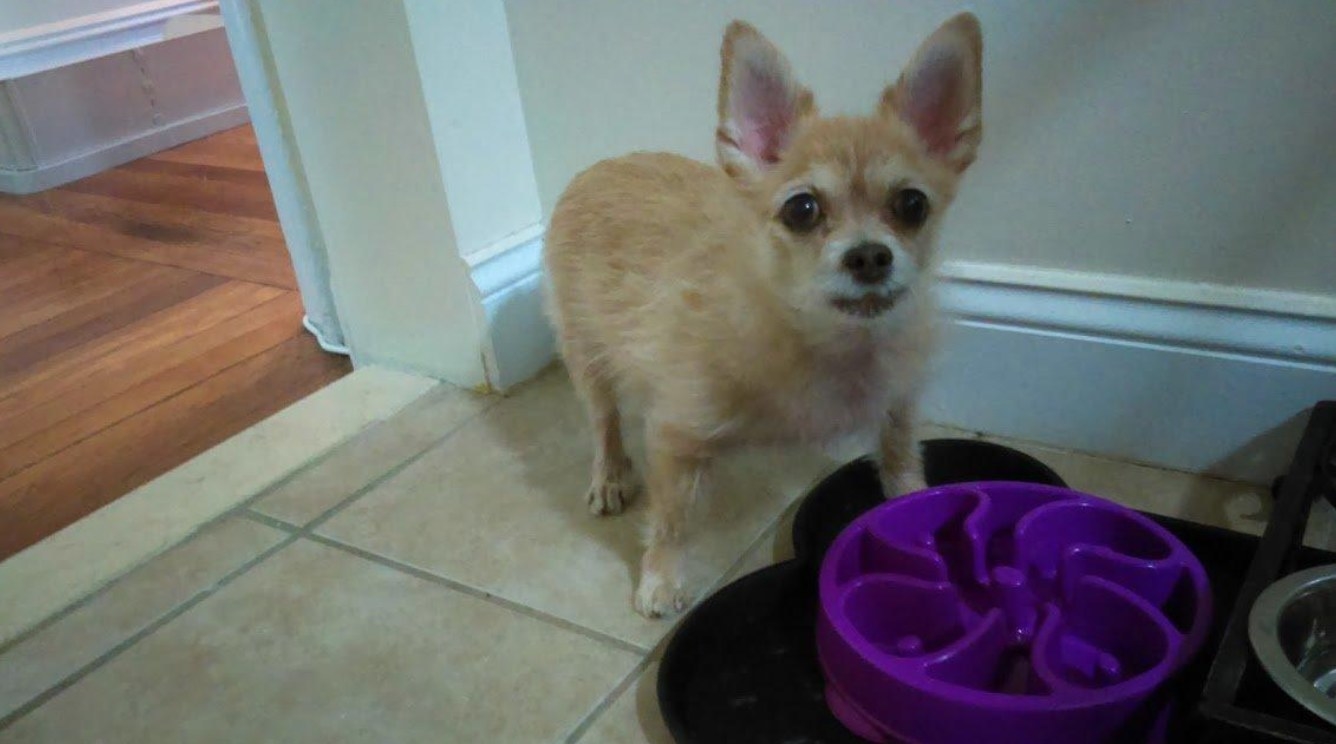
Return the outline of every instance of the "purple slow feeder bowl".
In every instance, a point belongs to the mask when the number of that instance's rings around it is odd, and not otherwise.
[[[1062,488],[1023,483],[989,482],[938,487],[887,502],[864,514],[843,531],[826,554],[820,571],[817,643],[830,709],[851,731],[872,742],[916,744],[1036,744],[1042,742],[1105,742],[1120,734],[1161,685],[1199,651],[1211,624],[1210,586],[1201,564],[1172,534],[1139,513],[1100,498]]]

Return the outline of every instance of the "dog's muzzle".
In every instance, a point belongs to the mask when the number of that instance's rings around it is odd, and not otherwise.
[[[831,299],[831,305],[838,310],[849,315],[862,318],[871,318],[876,317],[892,309],[896,300],[896,294],[870,292],[858,297],[836,297]]]

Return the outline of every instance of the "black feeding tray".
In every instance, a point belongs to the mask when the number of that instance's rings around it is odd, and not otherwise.
[[[795,558],[741,577],[702,602],[682,622],[667,646],[658,676],[658,697],[667,727],[678,744],[858,744],[863,741],[846,730],[826,707],[823,678],[816,655],[817,573],[826,550],[846,525],[883,500],[874,464],[861,459],[842,467],[815,487],[798,508],[793,527]],[[1226,630],[1242,612],[1244,632],[1250,591],[1240,592],[1260,540],[1252,536],[1165,517],[1150,515],[1181,539],[1204,564],[1211,581],[1217,609],[1214,630],[1203,651],[1169,690],[1181,713],[1171,725],[1170,741],[1196,744],[1208,742],[1279,742],[1336,744],[1336,732],[1315,728],[1311,716],[1257,678],[1256,664],[1239,663],[1253,673],[1233,682],[1230,700],[1213,708],[1201,697],[1208,671],[1249,653],[1227,642]],[[1064,486],[1062,479],[1044,464],[1018,451],[982,441],[945,439],[923,443],[926,481],[932,485],[988,480],[1024,481]],[[1304,549],[1285,551],[1294,568],[1336,562],[1336,554]],[[1293,500],[1314,498],[1306,477],[1300,485],[1293,474],[1312,464],[1299,456],[1287,479]],[[1298,542],[1290,512],[1278,504],[1272,526],[1278,533],[1288,528],[1285,543]],[[1309,739],[1284,735],[1282,725],[1308,732]],[[1252,729],[1234,723],[1225,713],[1246,719]]]

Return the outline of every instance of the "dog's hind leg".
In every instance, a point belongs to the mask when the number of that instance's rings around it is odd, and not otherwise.
[[[590,512],[597,515],[619,514],[633,497],[636,489],[636,479],[632,462],[626,454],[621,429],[621,418],[614,384],[608,375],[602,372],[596,357],[578,345],[566,342],[563,351],[573,384],[586,409],[592,430],[594,449],[591,483],[586,499]]]

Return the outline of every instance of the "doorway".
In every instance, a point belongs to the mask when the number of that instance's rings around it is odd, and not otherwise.
[[[245,124],[139,158],[74,181],[26,195],[0,195],[0,526],[0,560],[25,548],[352,371],[348,358],[325,352],[303,326],[303,303],[252,126]],[[152,114],[171,106],[170,92],[158,89]],[[106,79],[100,67],[95,74],[68,76],[93,83]],[[76,100],[64,121],[79,125]],[[119,51],[98,60],[133,57],[136,51]],[[152,78],[151,65],[137,58],[141,73]]]

